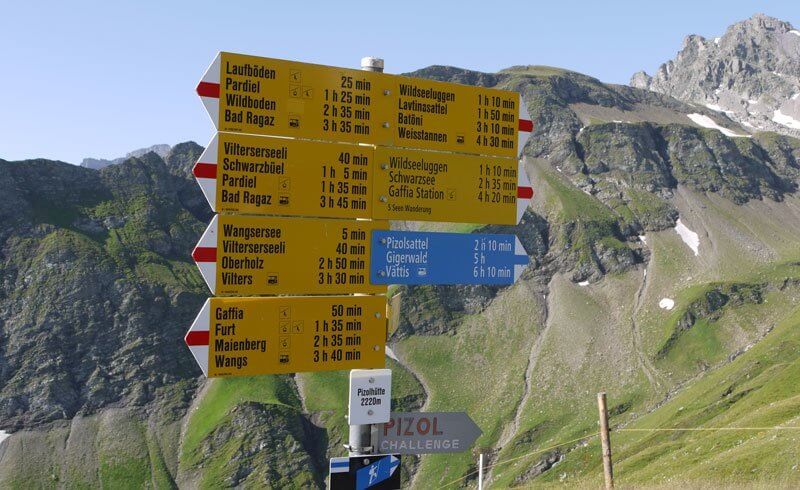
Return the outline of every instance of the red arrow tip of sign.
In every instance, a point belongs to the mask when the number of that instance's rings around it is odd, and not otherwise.
[[[521,119],[519,119],[519,125],[518,127],[519,131],[528,132],[532,132],[533,130],[533,121],[529,120]]]
[[[193,168],[193,175],[198,178],[216,179],[216,175],[217,165],[213,164],[197,162]]]
[[[185,341],[188,346],[207,346],[209,343],[209,331],[189,331],[185,337]]]
[[[200,81],[196,89],[197,94],[202,97],[206,97],[219,98],[220,86],[219,84]]]
[[[527,187],[521,186],[517,188],[517,197],[521,199],[530,199],[532,198],[534,193],[532,187]]]
[[[197,262],[216,262],[216,247],[196,247],[192,253],[192,258]]]

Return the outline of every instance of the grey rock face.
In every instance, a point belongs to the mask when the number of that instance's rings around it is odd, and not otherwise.
[[[404,286],[398,289],[403,295],[399,326],[394,338],[401,339],[412,334],[419,335],[432,335],[453,334],[465,315],[481,313],[498,294],[499,288],[486,286]]]
[[[114,161],[112,160],[93,158],[88,157],[83,159],[80,165],[81,167],[94,169],[98,170],[114,163]]]
[[[98,170],[107,166],[121,163],[130,158],[139,158],[150,152],[153,152],[163,159],[167,158],[172,149],[171,145],[163,144],[159,144],[144,148],[134,150],[126,154],[126,156],[110,160],[106,159],[88,158],[84,158],[80,165],[82,167]]]
[[[674,227],[679,214],[670,201],[679,184],[698,191],[716,193],[739,204],[755,199],[781,200],[785,193],[794,192],[800,179],[800,140],[767,132],[752,138],[729,138],[717,130],[700,128],[686,115],[696,113],[707,117],[723,127],[736,125],[724,115],[650,90],[604,84],[588,76],[555,68],[522,66],[491,75],[444,67],[430,67],[411,74],[438,80],[475,83],[520,91],[536,127],[524,153],[550,165],[559,177],[571,183],[561,191],[564,198],[594,211],[565,217],[541,216],[529,211],[521,223],[513,227],[485,227],[482,232],[516,233],[529,253],[533,266],[524,277],[534,276],[545,284],[552,273],[568,272],[574,282],[599,280],[605,274],[626,271],[647,260],[648,250],[639,246],[638,234]],[[397,336],[450,334],[456,331],[464,315],[478,313],[488,306],[497,294],[499,288],[441,286],[405,289]]]
[[[426,78],[434,80],[453,82],[462,84],[484,86],[491,87],[496,85],[503,77],[494,74],[479,72],[448,66],[434,65],[416,71],[407,75],[419,78]]]
[[[205,289],[185,274],[193,268],[188,252],[206,224],[210,209],[190,206],[189,188],[200,194],[179,165],[172,166],[152,152],[97,172],[56,161],[0,162],[0,194],[9,197],[0,204],[0,409],[0,429],[29,428],[81,414],[90,414],[117,402],[140,407],[154,399],[156,391],[179,380],[192,379],[199,374],[189,354],[180,345],[185,328],[205,298]],[[196,159],[202,148],[192,143],[181,146],[183,154],[172,154],[173,161]]]
[[[125,158],[138,158],[150,152],[156,153],[162,159],[167,157],[172,148],[169,144],[157,144],[146,148],[137,149],[130,152],[126,154]]]
[[[325,450],[327,442],[325,431],[311,424],[302,414],[285,406],[247,402],[234,407],[227,416],[226,424],[220,426],[203,441],[201,449],[206,457],[224,451],[232,453],[230,460],[221,470],[225,485],[231,487],[281,488],[325,488],[322,477],[326,469]]]
[[[784,193],[795,191],[798,160],[792,155],[790,165],[780,168],[774,164],[783,154],[772,146],[776,143],[790,145],[797,140],[778,138],[766,141],[726,137],[717,131],[678,125],[656,126],[647,123],[634,125],[595,125],[584,130],[577,139],[583,164],[575,174],[588,174],[591,179],[590,192],[605,202],[610,202],[621,188],[608,185],[615,180],[627,182],[627,187],[668,198],[679,182],[699,191],[715,192],[739,204],[752,199],[768,198],[780,201]],[[671,222],[646,223],[644,229],[663,229],[675,225]]]
[[[769,130],[800,138],[800,32],[789,23],[758,13],[751,18],[730,26],[723,36],[709,40],[697,35],[687,36],[677,57],[662,65],[652,77],[643,72],[635,73],[630,82],[632,86],[667,94],[682,100],[694,102],[725,113],[751,130]]]

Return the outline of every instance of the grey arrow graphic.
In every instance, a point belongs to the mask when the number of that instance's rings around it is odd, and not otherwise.
[[[378,424],[377,451],[381,454],[426,454],[459,452],[469,450],[473,443],[482,433],[480,429],[465,412],[424,412],[402,413],[392,412],[389,423]]]

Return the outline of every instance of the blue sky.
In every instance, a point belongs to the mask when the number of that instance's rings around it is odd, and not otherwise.
[[[800,1],[675,0],[655,3],[642,1],[531,1],[524,2],[422,1],[363,2],[294,0],[290,2],[246,1],[95,1],[5,2],[0,11],[0,159],[13,160],[41,157],[78,163],[85,157],[115,158],[139,147],[192,140],[205,145],[213,133],[213,127],[193,89],[217,51],[221,50],[355,68],[362,56],[373,55],[386,58],[386,72],[400,73],[438,63],[492,72],[516,64],[545,64],[577,70],[608,82],[627,83],[631,74],[643,68],[651,74],[661,63],[677,54],[684,36],[692,32],[708,37],[720,36],[728,25],[760,11],[800,26]]]

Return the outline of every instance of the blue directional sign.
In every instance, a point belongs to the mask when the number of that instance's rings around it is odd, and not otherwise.
[[[330,458],[330,469],[329,490],[396,490],[401,489],[400,454],[380,454],[335,458]]]
[[[398,469],[401,460],[397,457],[390,454],[375,461],[364,467],[357,470],[356,477],[356,490],[364,490],[375,486],[380,483],[390,479]]]
[[[470,234],[374,230],[372,236],[370,277],[372,284],[439,285],[469,284],[474,285],[509,285],[515,282],[529,262],[528,256],[515,234]]]

